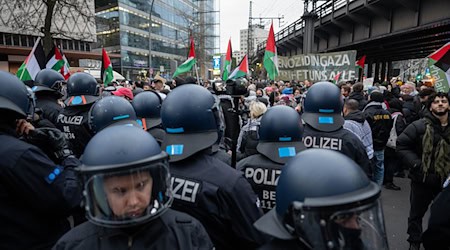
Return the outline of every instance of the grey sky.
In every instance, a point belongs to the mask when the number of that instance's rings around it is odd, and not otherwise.
[[[239,50],[239,33],[241,29],[245,29],[248,27],[249,15],[249,0],[220,0],[220,53],[226,53],[227,44],[230,37],[231,37],[233,50]],[[252,11],[252,17],[276,17],[284,15],[284,19],[280,27],[277,19],[274,22],[274,29],[275,33],[287,26],[296,20],[299,19],[303,12],[303,0],[253,0]],[[269,24],[265,27],[268,29],[270,25],[270,21],[264,21]],[[253,23],[259,23],[259,20],[253,20]]]

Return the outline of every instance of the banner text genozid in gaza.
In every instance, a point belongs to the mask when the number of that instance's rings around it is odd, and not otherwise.
[[[285,80],[299,80],[301,81],[306,80],[317,81],[326,80],[330,81],[335,79],[336,75],[340,73],[339,80],[342,81],[357,79],[358,75],[357,67],[355,66],[356,56],[356,51],[353,50],[349,51],[345,51],[329,53],[315,54],[298,55],[287,57],[278,56],[280,79]]]

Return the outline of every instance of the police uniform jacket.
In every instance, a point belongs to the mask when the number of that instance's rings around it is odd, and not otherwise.
[[[308,148],[319,148],[335,150],[340,152],[347,156],[353,160],[365,171],[368,176],[371,176],[371,168],[370,161],[368,157],[364,146],[361,141],[356,135],[349,131],[343,128],[330,132],[325,132],[316,130],[307,124],[305,124],[303,137],[303,141],[304,145]]]
[[[58,116],[63,109],[57,102],[57,99],[51,96],[45,95],[39,95],[36,101],[36,107],[42,110],[42,115],[41,119],[46,119],[55,124],[57,123]]]
[[[393,125],[393,121],[389,112],[383,108],[381,103],[374,102],[370,102],[365,108],[363,112],[372,130],[373,144],[374,151],[384,150],[387,142],[390,136],[390,132]]]
[[[87,144],[93,135],[89,127],[89,110],[93,104],[89,104],[87,105],[73,106],[69,106],[65,107],[58,117],[57,122],[57,128],[64,132],[66,137],[75,156],[78,158],[82,155]]]
[[[448,212],[450,209],[450,186],[447,186],[434,200],[430,210],[430,216],[427,230],[423,234],[422,238],[425,249],[429,250],[450,249],[450,241],[448,240],[450,237],[450,215]]]
[[[169,209],[159,217],[140,227],[123,229],[115,228],[108,228],[95,225],[88,221],[76,227],[64,235],[53,248],[56,250],[63,249],[67,250],[102,249],[108,250],[113,249],[180,249],[192,250],[190,249],[213,249],[213,246],[204,228],[197,220],[186,214]]]
[[[257,194],[260,201],[261,207],[265,213],[271,210],[275,205],[276,191],[276,187],[281,170],[284,165],[277,163],[262,155],[258,153],[245,158],[238,162],[237,169],[244,173],[244,177],[248,180],[256,194]]]
[[[170,167],[172,178],[172,184],[174,200],[172,208],[189,214],[198,219],[204,226],[217,249],[254,249],[264,242],[264,236],[252,226],[254,222],[263,215],[262,211],[257,205],[257,197],[250,185],[240,172],[232,168],[215,157],[202,151],[194,155],[178,162],[171,162]]]
[[[297,239],[291,240],[290,240],[273,239],[273,240],[264,245],[257,249],[260,250],[305,250],[309,249],[302,243],[298,240]]]
[[[69,228],[66,218],[70,213],[71,209],[79,206],[81,199],[81,190],[78,184],[73,168],[80,164],[76,158],[68,158],[58,167],[38,148],[16,138],[12,132],[1,129],[0,134],[0,225],[0,249],[49,249]]]

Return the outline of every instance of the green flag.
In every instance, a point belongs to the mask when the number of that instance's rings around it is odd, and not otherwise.
[[[185,73],[190,71],[195,64],[196,63],[195,54],[194,41],[192,37],[191,36],[190,49],[188,59],[182,64],[177,68],[173,76],[173,78],[174,78],[180,74]]]

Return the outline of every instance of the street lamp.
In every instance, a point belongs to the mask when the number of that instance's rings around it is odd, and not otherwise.
[[[148,29],[149,35],[148,37],[149,41],[149,51],[148,60],[149,72],[152,70],[150,70],[152,67],[152,54],[151,56],[152,50],[152,41],[151,37],[152,29],[152,15],[153,7],[155,0],[151,0],[149,16],[149,25]]]

